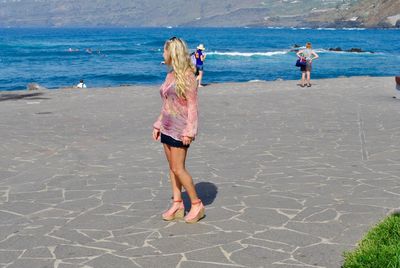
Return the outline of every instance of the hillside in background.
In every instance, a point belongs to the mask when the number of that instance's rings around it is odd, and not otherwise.
[[[266,0],[262,1],[250,0],[200,0],[196,1],[178,0],[150,0],[144,1],[130,0],[0,0],[0,27],[95,27],[100,26],[145,27],[186,26],[205,27],[230,27],[257,26],[266,27],[273,26],[292,27],[400,27],[400,0]]]
[[[365,28],[374,27],[393,27],[400,28],[400,0],[361,0],[355,2],[337,6],[334,10],[318,13],[311,13],[306,21],[313,25],[316,25],[328,27],[332,26],[357,27],[367,27]]]

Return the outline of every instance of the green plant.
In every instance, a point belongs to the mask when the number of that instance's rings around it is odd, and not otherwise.
[[[359,244],[357,248],[350,252],[345,252],[344,254],[345,260],[342,268],[400,268],[400,215],[392,215],[385,219],[369,231]]]

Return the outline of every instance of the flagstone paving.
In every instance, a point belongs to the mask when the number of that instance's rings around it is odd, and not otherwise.
[[[69,89],[33,92],[2,92],[0,98],[0,268],[51,267],[65,268],[86,267],[106,268],[131,267],[341,267],[343,251],[352,249],[365,232],[400,204],[400,101],[392,98],[395,86],[392,78],[359,77],[315,81],[312,88],[298,88],[295,81],[214,84],[200,89],[200,134],[189,150],[187,165],[194,179],[198,191],[206,206],[206,217],[197,224],[188,225],[181,221],[167,222],[161,220],[160,214],[168,205],[171,197],[167,165],[161,145],[151,139],[151,127],[159,112],[161,103],[157,86],[143,86],[85,90]],[[187,209],[190,204],[185,196]]]

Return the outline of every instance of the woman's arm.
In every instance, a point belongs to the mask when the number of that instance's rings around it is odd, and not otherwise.
[[[198,122],[198,104],[197,87],[197,83],[194,77],[194,75],[190,80],[190,86],[185,93],[187,102],[188,115],[186,127],[183,132],[182,134],[182,138],[185,145],[185,137],[189,139],[190,141],[194,139],[197,134]]]
[[[153,125],[153,128],[158,129],[160,129],[161,125],[162,115],[162,113],[161,113]]]
[[[314,56],[313,60],[319,58],[318,54],[313,51],[312,52],[313,57]]]
[[[152,135],[154,140],[159,140],[160,136],[160,130],[162,117],[162,113],[161,113],[156,121],[153,125],[153,130]]]
[[[155,128],[153,128],[152,136],[155,141],[159,140],[160,138],[160,130]]]
[[[303,50],[299,50],[296,54],[298,57],[302,57],[302,55],[301,55],[303,52]]]

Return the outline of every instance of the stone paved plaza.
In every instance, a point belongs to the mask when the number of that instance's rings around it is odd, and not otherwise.
[[[353,248],[365,232],[400,204],[400,100],[393,99],[394,79],[360,77],[315,81],[312,88],[299,88],[294,81],[285,81],[233,84],[214,84],[200,89],[200,134],[190,149],[187,165],[206,208],[206,217],[197,224],[188,225],[183,222],[163,222],[160,215],[169,205],[171,194],[168,179],[168,168],[161,145],[151,139],[151,127],[160,110],[161,104],[157,86],[78,90],[73,89],[33,92],[1,92],[0,97],[0,268],[55,268],[181,267],[270,267],[277,268],[322,267],[340,267],[343,261],[342,252]]]

